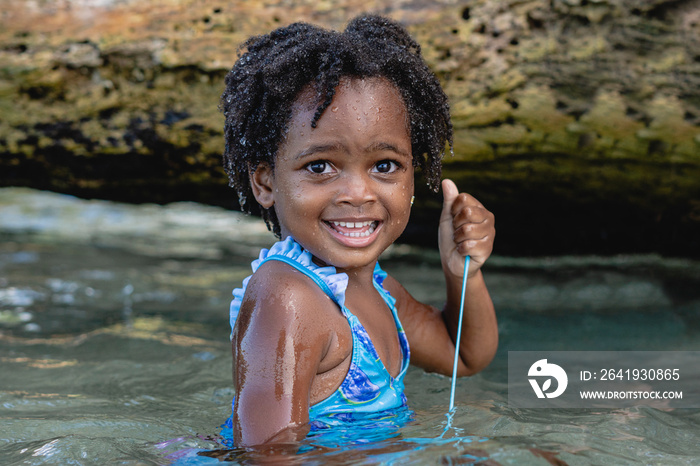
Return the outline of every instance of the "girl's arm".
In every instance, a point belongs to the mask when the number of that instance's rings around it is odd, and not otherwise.
[[[395,280],[390,278],[385,281],[385,286],[397,300],[397,308],[411,346],[412,362],[427,370],[451,376],[457,330],[465,255],[471,255],[468,277],[458,367],[458,375],[462,376],[475,374],[487,366],[494,357],[498,343],[497,323],[493,305],[480,268],[492,252],[495,233],[494,216],[473,197],[465,193],[460,194],[452,180],[443,180],[444,201],[439,230],[439,243],[443,271],[446,279],[447,299],[442,312],[431,306],[418,302]]]
[[[492,252],[495,235],[494,215],[471,195],[459,192],[455,184],[450,180],[443,180],[442,184],[444,200],[439,229],[439,245],[443,270],[446,279],[447,297],[442,315],[452,338],[456,339],[458,321],[459,317],[465,257],[470,256],[460,351],[461,363],[458,367],[458,375],[469,375],[478,372],[487,366],[494,357],[498,343],[498,332],[494,307],[482,275],[481,268]]]
[[[237,447],[267,444],[293,444],[303,439],[308,432],[310,390],[321,360],[329,346],[329,333],[318,322],[323,322],[321,305],[326,299],[318,287],[309,286],[308,280],[300,274],[289,272],[289,265],[272,261],[262,265],[250,280],[234,332],[232,343],[234,384],[237,390],[233,414],[234,443]]]

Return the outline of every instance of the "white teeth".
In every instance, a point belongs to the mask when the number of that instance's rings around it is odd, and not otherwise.
[[[373,221],[357,222],[345,222],[341,221],[339,222],[333,221],[332,223],[337,226],[339,226],[349,228],[361,228],[365,227],[370,226],[374,223]]]
[[[348,228],[361,228],[370,227],[363,232],[349,232],[347,233],[336,230],[339,233],[345,236],[352,237],[367,237],[375,231],[376,227],[376,222],[372,221],[358,222],[341,222],[334,221],[330,223],[334,224],[332,225]]]

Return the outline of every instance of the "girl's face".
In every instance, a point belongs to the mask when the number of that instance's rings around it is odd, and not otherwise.
[[[350,270],[373,264],[381,253],[396,240],[406,227],[410,213],[410,200],[414,190],[414,173],[407,113],[398,90],[387,80],[380,78],[342,79],[329,106],[318,121],[316,129],[310,126],[317,104],[311,91],[304,92],[294,105],[288,133],[278,152],[274,170],[262,163],[250,178],[256,198],[263,207],[274,206],[281,228],[282,238],[290,235],[322,262],[342,270]]]

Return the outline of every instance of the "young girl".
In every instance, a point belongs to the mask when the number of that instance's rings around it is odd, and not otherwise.
[[[493,215],[469,194],[461,193],[450,179],[442,182],[444,202],[439,228],[439,246],[447,287],[447,301],[442,311],[415,300],[401,285],[378,266],[378,256],[401,235],[409,219],[414,189],[414,168],[420,168],[433,190],[439,189],[441,157],[453,138],[446,95],[420,56],[420,47],[400,25],[382,17],[366,16],[355,18],[342,33],[298,23],[246,41],[246,50],[227,76],[221,105],[225,118],[225,167],[244,209],[250,212],[259,209],[268,226],[282,241],[263,251],[231,303],[233,376],[236,393],[233,408],[234,443],[241,447],[301,440],[311,428],[360,413],[374,413],[406,407],[403,378],[410,360],[426,370],[451,375],[465,255],[470,255],[458,375],[472,375],[487,366],[495,354],[498,336],[494,309],[480,269],[492,250],[495,232]]]

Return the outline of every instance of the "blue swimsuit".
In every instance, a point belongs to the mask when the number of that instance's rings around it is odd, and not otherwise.
[[[285,240],[276,243],[268,250],[263,248],[258,259],[251,264],[254,273],[260,265],[269,260],[277,260],[287,263],[313,280],[338,306],[350,325],[353,345],[352,360],[347,374],[340,387],[327,398],[309,408],[309,416],[312,428],[321,429],[368,415],[406,407],[403,379],[409,364],[410,353],[407,339],[398,318],[395,307],[395,299],[381,286],[387,275],[377,264],[373,273],[374,285],[391,311],[395,322],[402,354],[402,366],[397,378],[392,378],[380,359],[374,346],[362,324],[344,305],[348,276],[343,273],[337,273],[334,267],[321,267],[313,263],[312,256],[290,237]],[[234,298],[230,308],[230,322],[233,330],[247,285],[251,276],[243,280],[243,286],[233,291]]]

